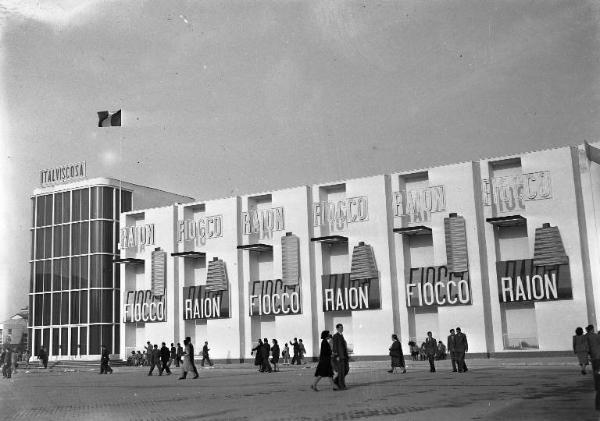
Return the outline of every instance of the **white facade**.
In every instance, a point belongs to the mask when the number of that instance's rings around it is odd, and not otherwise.
[[[581,145],[391,174],[125,213],[121,218],[121,226],[154,224],[155,243],[142,248],[136,246],[121,251],[121,257],[144,260],[123,264],[121,304],[125,304],[127,291],[151,290],[150,255],[157,246],[166,252],[166,321],[124,324],[122,331],[123,356],[132,349],[141,350],[146,343],[180,342],[189,335],[198,348],[208,340],[212,358],[231,361],[248,359],[258,338],[278,339],[280,346],[296,337],[303,339],[308,355],[317,356],[320,332],[342,322],[347,341],[356,357],[387,356],[391,333],[399,334],[406,350],[408,341],[422,342],[428,330],[445,343],[450,329],[460,327],[468,336],[470,353],[569,351],[575,327],[598,323],[600,256],[599,252],[600,166]],[[227,296],[226,315],[191,307],[190,294],[201,290],[208,306]],[[208,269],[214,258],[224,262],[228,280],[213,293]]]

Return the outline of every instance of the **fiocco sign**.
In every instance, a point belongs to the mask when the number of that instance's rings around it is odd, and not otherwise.
[[[145,323],[150,322],[166,322],[166,296],[164,295],[159,297],[153,295],[151,290],[142,290],[138,291],[129,291],[126,293],[126,297],[124,305],[124,323],[136,323],[141,322]]]
[[[426,307],[451,306],[471,304],[471,291],[468,272],[454,273],[449,273],[447,266],[433,266],[427,267],[410,268],[409,282],[406,285],[407,307]]]
[[[299,286],[285,286],[280,278],[275,280],[259,281],[250,281],[249,312],[250,316],[261,315],[280,315],[301,314],[301,306]]]

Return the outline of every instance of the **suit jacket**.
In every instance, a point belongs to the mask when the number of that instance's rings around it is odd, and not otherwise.
[[[204,345],[203,348],[203,357],[204,357],[208,358],[209,354],[209,349],[207,345]]]
[[[159,352],[160,356],[160,358],[163,362],[167,362],[170,358],[170,353],[169,349],[165,346],[166,347],[161,347]]]
[[[348,360],[347,344],[342,334],[338,333],[333,335],[332,352],[332,356],[337,357],[341,360]]]
[[[464,352],[468,351],[468,345],[467,338],[465,334],[461,332],[456,334],[454,340],[455,340],[454,347],[454,351],[457,352]]]
[[[595,333],[586,333],[585,337],[586,336],[588,341],[589,353],[592,360],[596,360],[600,359],[600,335],[599,335]]]
[[[151,358],[151,362],[154,363],[159,363],[160,361],[160,350],[157,348],[152,350]]]
[[[449,335],[447,339],[447,348],[449,352],[454,352],[455,350],[455,341],[456,335]]]
[[[435,355],[437,350],[437,341],[435,338],[431,338],[427,337],[424,343],[425,345],[425,352],[428,356]]]

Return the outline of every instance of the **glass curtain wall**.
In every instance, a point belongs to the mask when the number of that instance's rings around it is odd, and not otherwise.
[[[42,346],[52,357],[75,357],[100,354],[100,345],[105,344],[111,353],[119,353],[119,316],[118,301],[120,284],[119,273],[112,261],[118,254],[117,237],[120,212],[131,211],[132,194],[128,191],[122,191],[122,208],[119,202],[119,188],[102,186],[89,187],[37,196],[32,199],[31,258],[30,303],[31,352],[37,356]]]

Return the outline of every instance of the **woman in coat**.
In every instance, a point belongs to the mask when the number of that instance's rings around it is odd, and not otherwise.
[[[391,358],[391,369],[387,371],[390,373],[394,373],[397,367],[402,367],[402,373],[406,373],[404,358],[400,341],[399,342],[397,334],[392,334],[392,344],[389,349],[389,354]]]
[[[579,364],[581,367],[581,372],[584,376],[586,373],[586,367],[588,364],[588,359],[589,347],[588,343],[587,338],[583,333],[583,329],[580,327],[578,327],[575,332],[577,334],[573,336],[573,349],[578,359]]]
[[[192,348],[190,347],[190,343],[186,338],[184,341],[184,348],[185,350],[183,355],[182,374],[179,378],[180,380],[186,378],[188,372],[194,372],[192,361],[193,355]]]
[[[252,348],[251,355],[256,352],[255,356],[255,360],[254,364],[255,366],[259,366],[259,371],[263,370],[262,369],[262,353],[261,351],[263,347],[262,339],[258,338],[258,343],[256,347]]]
[[[280,354],[280,350],[277,339],[272,339],[273,345],[271,349],[272,356],[273,370],[278,373],[278,365]]]
[[[315,375],[316,378],[313,384],[309,387],[313,390],[318,392],[317,385],[324,376],[328,378],[332,388],[332,390],[336,390],[333,381],[333,371],[331,359],[332,351],[330,343],[332,337],[329,332],[330,331],[326,330],[321,333],[321,339],[322,339],[320,351],[319,360],[316,370]]]

